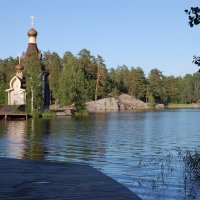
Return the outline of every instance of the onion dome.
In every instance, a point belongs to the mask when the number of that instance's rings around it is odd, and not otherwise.
[[[17,67],[15,67],[17,71],[21,70],[21,72],[24,68],[23,65],[19,64],[17,65],[15,66]]]
[[[33,36],[31,37],[36,37],[37,35],[37,31],[33,28],[31,28],[28,32],[28,36],[30,37]]]

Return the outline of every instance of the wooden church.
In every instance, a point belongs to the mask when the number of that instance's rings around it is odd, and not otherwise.
[[[23,71],[26,67],[29,58],[31,54],[36,53],[38,54],[38,59],[42,59],[42,55],[38,49],[36,40],[38,34],[36,30],[34,29],[33,24],[34,17],[30,17],[32,18],[32,27],[28,32],[28,46],[26,51],[22,56],[22,60],[23,62],[21,63],[19,58],[19,63],[15,68],[16,72],[15,76],[11,79],[10,84],[10,88],[6,90],[8,97],[8,105],[25,105],[26,103],[26,95],[25,80],[31,77],[24,77],[23,75]],[[50,104],[50,94],[48,78],[48,74],[45,69],[41,69],[41,73],[40,75],[43,82],[43,93],[42,91],[43,97],[43,108],[48,108]]]

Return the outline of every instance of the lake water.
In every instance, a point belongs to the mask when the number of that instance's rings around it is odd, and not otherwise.
[[[126,186],[143,199],[200,199],[199,188],[199,184],[188,180],[185,171],[184,165],[181,161],[179,154],[181,150],[189,149],[190,150],[199,149],[200,145],[200,110],[196,109],[178,109],[176,110],[168,110],[157,112],[119,112],[95,114],[85,118],[64,118],[42,119],[30,119],[27,121],[0,121],[0,156],[23,159],[44,160],[69,162],[78,163],[86,163],[100,170]]]

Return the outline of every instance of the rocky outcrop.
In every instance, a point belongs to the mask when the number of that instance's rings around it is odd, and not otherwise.
[[[56,116],[73,116],[73,114],[72,110],[68,109],[64,110],[62,110],[56,111]]]
[[[121,94],[119,97],[119,109],[122,110],[145,110],[150,109],[150,108],[147,103],[142,102],[144,101],[139,100],[134,97],[127,94]]]
[[[144,110],[148,110],[152,109],[148,104],[143,102],[144,101],[139,100],[134,97],[127,94],[121,94],[117,99],[112,97],[108,98],[106,98],[95,101],[88,102],[86,103],[86,107],[89,112],[100,112],[113,111],[117,111],[121,110],[122,111],[127,110],[140,111]],[[165,108],[163,104],[157,104],[155,108],[158,109],[163,109]]]
[[[64,108],[66,109],[60,110],[56,110],[56,116],[73,116],[76,110],[75,105],[73,104],[68,106]]]
[[[164,104],[156,104],[155,108],[159,110],[164,109],[165,109],[165,108]]]
[[[95,101],[88,102],[86,103],[86,107],[89,112],[100,112],[104,111],[102,112],[109,111],[118,111],[119,109],[118,102],[115,98],[111,97],[110,98],[106,98]]]

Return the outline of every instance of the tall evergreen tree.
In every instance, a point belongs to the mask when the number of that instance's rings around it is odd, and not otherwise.
[[[157,69],[152,69],[149,74],[148,81],[148,85],[147,92],[148,92],[147,96],[153,97],[156,103],[160,103],[162,102],[163,86],[163,77],[162,72]]]
[[[130,95],[134,96],[138,99],[144,100],[146,96],[147,87],[145,75],[143,70],[139,67],[135,68],[131,68],[130,74],[128,80],[129,84],[128,82],[128,90]]]
[[[52,52],[52,53],[49,51],[44,53],[44,63],[45,67],[49,74],[49,83],[51,94],[52,99],[54,100],[58,100],[59,81],[61,70],[61,59],[57,53],[56,52]]]
[[[73,103],[75,104],[77,109],[80,110],[85,108],[85,104],[87,97],[87,82],[84,76],[84,73],[80,67],[79,69],[78,61],[76,57],[75,57],[71,54],[68,53],[64,55],[64,67],[62,71],[60,81],[59,98],[62,104],[64,105],[68,105]]]
[[[194,89],[193,100],[195,102],[199,102],[200,100],[200,73],[198,72],[197,72],[193,74],[193,91]]]
[[[31,113],[32,109],[38,111],[41,109],[42,109],[43,103],[42,98],[43,100],[43,93],[42,95],[43,89],[43,84],[41,78],[42,73],[41,71],[42,65],[38,57],[38,53],[34,53],[29,56],[29,57],[27,65],[25,68],[24,73],[24,75],[26,79],[26,110]]]
[[[86,76],[86,78],[96,80],[97,74],[97,67],[95,57],[91,55],[90,51],[86,49],[82,49],[78,54],[78,61],[79,59],[80,66],[84,72]]]
[[[111,91],[112,86],[111,85],[111,81],[109,76],[108,71],[104,62],[103,58],[99,55],[98,55],[96,60],[98,68],[97,73],[96,86],[95,95],[95,99],[96,101],[98,97],[103,98],[105,98]]]
[[[123,66],[118,66],[116,69],[112,68],[111,67],[110,73],[110,77],[115,86],[116,87],[112,87],[114,88],[117,87],[115,88],[120,92],[126,93],[128,92],[129,80],[128,78],[130,74],[130,72],[127,66],[125,65],[121,65]]]
[[[82,49],[78,54],[79,67],[81,68],[84,73],[84,76],[87,81],[87,89],[88,99],[93,100],[95,99],[96,84],[97,76],[97,63],[95,57],[90,54],[90,53],[91,52],[86,49]]]
[[[183,86],[182,97],[184,102],[186,103],[190,103],[194,102],[194,89],[193,80],[193,76],[190,74],[186,74],[183,79]]]
[[[181,97],[178,83],[178,79],[172,76],[163,76],[163,90],[162,97],[163,103],[167,104],[170,103],[176,103],[180,102]]]

